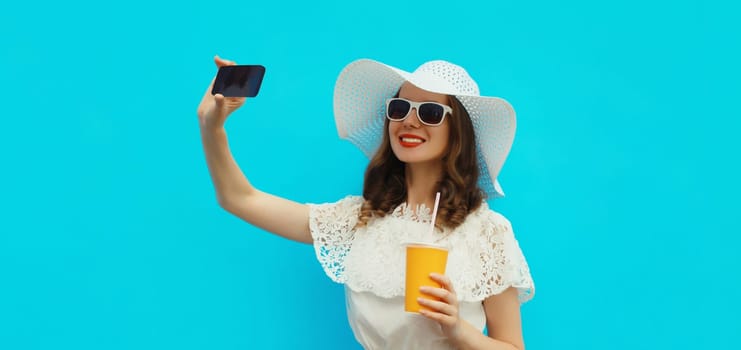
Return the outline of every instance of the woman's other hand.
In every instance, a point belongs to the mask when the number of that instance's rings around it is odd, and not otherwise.
[[[197,112],[201,128],[205,128],[222,127],[229,115],[243,105],[246,99],[243,97],[225,97],[221,94],[211,95],[215,78],[214,78],[205,93],[198,107]],[[231,65],[236,65],[236,62],[223,59],[216,55],[213,60],[218,68]]]
[[[422,298],[417,299],[421,305],[430,309],[430,311],[422,309],[419,313],[439,323],[444,334],[455,343],[458,343],[458,338],[462,336],[462,323],[459,317],[459,305],[455,291],[450,280],[447,276],[433,273],[429,277],[439,283],[442,287],[438,288],[427,286],[423,286],[419,289],[423,294],[438,298],[441,301]]]

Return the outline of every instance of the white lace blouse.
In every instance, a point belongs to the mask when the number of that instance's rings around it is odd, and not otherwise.
[[[430,238],[430,210],[422,206],[413,211],[405,205],[398,206],[392,214],[370,220],[367,226],[355,228],[363,200],[362,196],[349,196],[337,202],[310,206],[310,228],[317,257],[328,276],[334,281],[345,285],[348,320],[357,340],[366,349],[452,349],[437,323],[417,314],[404,312],[405,263],[405,243],[412,242],[442,244],[450,247],[446,275],[451,279],[459,300],[459,316],[482,331],[486,323],[482,301],[489,296],[498,294],[510,287],[518,288],[520,302],[524,303],[534,295],[534,285],[525,259],[513,234],[509,221],[501,215],[491,210],[485,202],[454,230],[436,230]]]

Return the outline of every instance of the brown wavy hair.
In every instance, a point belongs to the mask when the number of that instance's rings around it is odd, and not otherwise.
[[[442,178],[438,183],[438,190],[441,194],[435,226],[455,228],[462,224],[468,214],[475,210],[481,205],[485,195],[478,185],[479,171],[473,124],[468,113],[458,99],[453,96],[448,96],[452,113],[449,117],[450,129],[447,150],[443,157],[443,171]],[[364,201],[359,214],[358,226],[363,227],[374,217],[384,217],[407,200],[407,192],[405,174],[405,164],[396,157],[391,147],[388,131],[389,122],[387,118],[384,123],[382,143],[366,168],[363,192]]]

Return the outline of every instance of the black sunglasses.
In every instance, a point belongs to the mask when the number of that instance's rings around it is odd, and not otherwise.
[[[412,108],[416,109],[416,113],[419,120],[422,123],[429,126],[438,126],[442,124],[447,113],[452,113],[452,108],[446,105],[434,102],[417,102],[411,101],[401,98],[392,98],[387,100],[386,107],[386,117],[392,121],[404,121],[410,113]]]

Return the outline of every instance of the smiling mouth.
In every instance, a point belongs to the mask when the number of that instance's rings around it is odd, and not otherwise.
[[[400,140],[403,143],[407,143],[420,144],[424,142],[424,140],[417,138],[401,137]]]
[[[414,137],[410,135],[406,135],[404,136],[400,136],[399,138],[399,142],[401,146],[408,148],[416,147],[424,143],[426,141],[423,139],[418,137]]]

